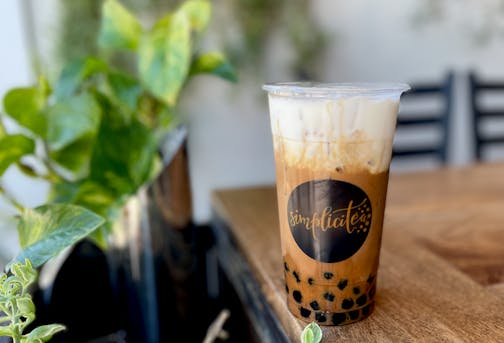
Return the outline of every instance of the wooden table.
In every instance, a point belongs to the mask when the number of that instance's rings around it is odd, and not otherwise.
[[[364,321],[341,327],[323,327],[324,342],[504,342],[504,164],[489,164],[419,173],[391,175],[390,180],[376,298],[377,307],[373,315]],[[254,188],[219,191],[214,193],[212,202],[215,214],[214,229],[218,243],[219,261],[244,304],[262,342],[299,342],[299,335],[306,324],[288,313],[285,297],[275,188],[268,186]]]

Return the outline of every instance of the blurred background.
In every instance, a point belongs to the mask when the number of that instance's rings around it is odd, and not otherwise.
[[[267,81],[308,79],[331,82],[364,81],[390,81],[418,83],[442,82],[449,71],[455,72],[455,81],[448,163],[462,165],[472,161],[467,76],[471,70],[483,78],[504,79],[502,60],[504,53],[504,0],[405,0],[400,3],[390,0],[377,2],[369,0],[342,1],[324,0],[269,1],[265,0],[216,0],[210,32],[202,46],[225,49],[239,70],[239,83],[235,85],[209,77],[199,77],[185,93],[180,110],[186,117],[189,128],[189,155],[195,222],[207,222],[210,217],[209,195],[212,189],[270,183],[274,183],[274,164],[266,97],[260,86]],[[0,41],[2,45],[2,57],[0,65],[0,96],[11,87],[33,84],[39,71],[55,76],[64,61],[95,52],[94,40],[98,29],[100,1],[57,1],[3,0],[0,4]],[[21,198],[32,204],[43,201],[44,185],[31,183],[11,171],[5,177],[10,182],[18,183]],[[173,7],[178,1],[128,0],[123,3],[147,20],[160,10]]]

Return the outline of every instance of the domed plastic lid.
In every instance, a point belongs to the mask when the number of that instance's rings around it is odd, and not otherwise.
[[[270,95],[289,97],[318,98],[333,98],[359,96],[374,97],[398,97],[404,92],[410,89],[409,85],[402,83],[328,83],[306,82],[281,82],[277,83],[268,83],[263,85],[263,89],[267,91]]]

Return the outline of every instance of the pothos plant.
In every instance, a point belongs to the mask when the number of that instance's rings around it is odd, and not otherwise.
[[[201,73],[213,74],[232,81],[236,80],[235,71],[220,52],[199,52],[196,47],[210,19],[212,5],[206,0],[190,0],[183,3],[174,11],[163,16],[149,28],[143,27],[140,21],[116,0],[106,0],[103,5],[100,30],[97,43],[103,53],[101,57],[94,56],[78,60],[65,65],[58,80],[51,84],[43,76],[35,86],[13,89],[6,94],[3,103],[6,116],[20,127],[19,133],[11,134],[0,126],[0,176],[13,163],[28,176],[46,179],[51,185],[48,203],[68,203],[81,206],[105,218],[106,223],[93,233],[93,239],[102,246],[106,245],[106,238],[119,210],[140,187],[153,179],[160,170],[161,162],[158,152],[161,140],[179,121],[175,108],[180,93],[190,78]],[[117,68],[112,61],[117,54],[126,55],[136,63],[136,72]],[[26,157],[37,160],[37,165],[30,164]],[[7,190],[0,185],[0,190],[5,194]],[[13,197],[8,196],[15,205]]]
[[[42,326],[24,334],[26,327],[35,317],[35,309],[27,290],[36,277],[36,268],[82,238],[93,235],[97,243],[105,245],[107,233],[119,210],[130,196],[156,176],[161,164],[158,149],[161,139],[179,121],[174,111],[179,94],[188,80],[197,74],[209,73],[234,81],[236,77],[233,69],[220,52],[200,53],[194,48],[210,19],[211,5],[207,0],[188,0],[176,10],[163,16],[149,29],[144,28],[138,19],[116,0],[106,0],[103,5],[98,44],[108,58],[92,56],[65,65],[58,80],[52,84],[42,75],[37,84],[30,87],[12,89],[4,96],[0,127],[0,194],[11,203],[16,211],[18,236],[22,250],[7,267],[7,273],[0,275],[0,336],[9,336],[16,342],[44,342],[64,327],[57,325]],[[51,184],[48,204],[32,209],[24,207],[11,192],[13,186],[4,184],[3,173],[13,165],[28,176],[46,180]],[[128,52],[138,67],[136,73],[117,69],[111,61],[117,52]],[[6,122],[15,123],[16,130],[6,130]]]

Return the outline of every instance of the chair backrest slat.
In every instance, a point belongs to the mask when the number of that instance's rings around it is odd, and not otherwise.
[[[483,120],[489,119],[504,118],[504,103],[499,105],[497,104],[492,108],[485,107],[481,105],[481,99],[484,95],[499,94],[504,98],[504,82],[486,81],[481,80],[473,73],[469,73],[470,106],[472,113],[471,117],[474,146],[474,157],[478,160],[485,160],[484,151],[488,146],[504,143],[504,132],[486,134],[482,128],[483,126]]]
[[[423,84],[413,85],[411,90],[405,94],[403,100],[404,102],[411,101],[422,102],[428,98],[435,97],[439,98],[443,101],[442,108],[437,111],[424,109],[406,112],[401,110],[398,117],[397,126],[397,132],[407,128],[418,128],[418,130],[422,130],[432,127],[439,129],[441,136],[440,140],[436,142],[427,142],[429,146],[415,146],[403,147],[396,143],[394,144],[393,153],[394,157],[420,156],[421,155],[434,157],[439,163],[444,164],[447,162],[448,156],[449,132],[450,128],[450,119],[453,103],[453,94],[454,74],[450,72],[442,83],[436,84]]]

